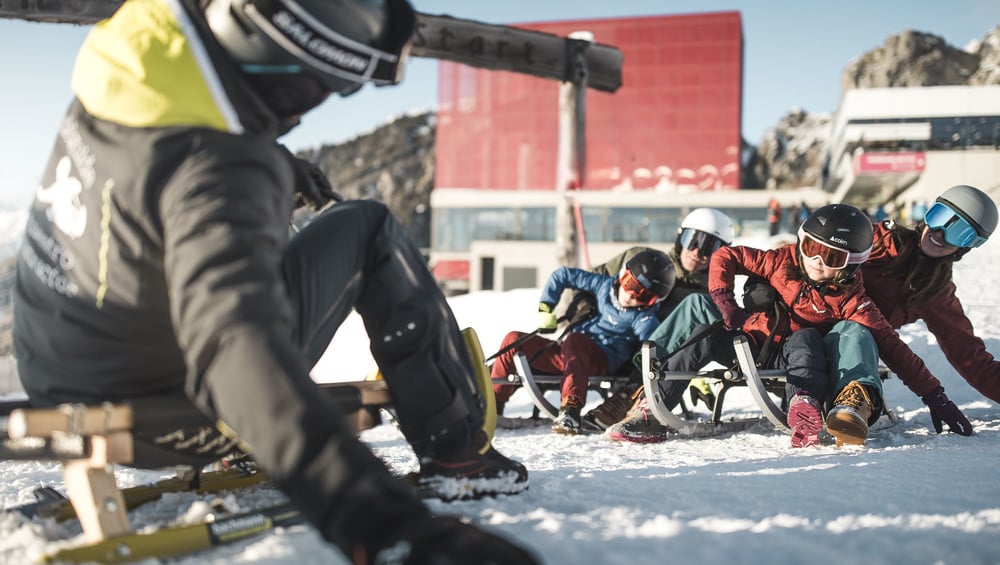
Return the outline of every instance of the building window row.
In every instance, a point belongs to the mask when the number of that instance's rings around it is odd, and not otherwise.
[[[555,207],[471,208],[449,208],[436,208],[433,213],[433,252],[469,252],[471,241],[555,241]],[[590,206],[581,209],[587,241],[593,243],[672,243],[675,239],[682,220],[693,208],[594,207]],[[767,231],[766,207],[719,208],[733,220],[737,234]]]

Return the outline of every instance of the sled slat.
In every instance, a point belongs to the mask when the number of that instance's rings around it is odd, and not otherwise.
[[[29,437],[50,437],[55,433],[83,436],[107,434],[112,432],[132,429],[133,415],[131,406],[106,404],[99,406],[90,406],[79,404],[67,404],[56,408],[46,409],[18,409],[11,412],[7,422],[8,436],[14,440]]]

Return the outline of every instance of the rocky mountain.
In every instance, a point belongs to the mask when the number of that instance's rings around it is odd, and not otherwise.
[[[434,114],[427,113],[402,118],[350,141],[305,152],[304,156],[318,162],[336,188],[348,197],[377,198],[389,205],[423,247],[429,243],[429,192],[433,185],[434,147]],[[910,30],[888,37],[882,45],[857,57],[841,71],[842,89],[914,86],[1000,84],[1000,25],[980,39],[963,48],[951,46],[941,37],[928,33]],[[744,140],[743,186],[749,188],[791,188],[816,185],[832,123],[832,114],[811,112],[803,108],[793,108],[755,145]]]
[[[759,144],[752,151],[743,168],[743,187],[776,188],[814,186],[818,184],[820,168],[832,126],[832,115],[827,113],[810,114],[799,107],[789,111],[774,128],[766,131]]]
[[[15,253],[25,229],[28,213],[26,209],[10,209],[0,208],[0,263]]]
[[[299,156],[316,163],[327,176],[335,190],[347,198],[373,199],[385,203],[401,222],[420,247],[428,247],[430,243],[430,192],[434,184],[435,132],[436,116],[432,111],[403,116],[390,123],[341,144],[325,145],[313,150],[300,152]]]
[[[949,45],[941,38],[935,35],[911,30],[889,37],[883,45],[854,60],[844,69],[841,79],[842,89],[915,86],[1000,84],[1000,25],[988,33],[981,39],[961,49]]]

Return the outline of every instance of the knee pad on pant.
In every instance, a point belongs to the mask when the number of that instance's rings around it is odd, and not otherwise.
[[[456,426],[476,429],[482,426],[484,401],[473,376],[468,354],[458,332],[453,330],[438,317],[420,308],[401,307],[395,315],[379,327],[370,329],[372,352],[389,386],[401,430],[411,443],[428,440]]]

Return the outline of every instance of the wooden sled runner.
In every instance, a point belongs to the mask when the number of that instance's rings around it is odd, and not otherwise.
[[[31,408],[25,400],[0,401],[0,459],[61,461],[66,496],[49,487],[36,489],[37,501],[11,509],[27,517],[52,517],[59,521],[76,517],[82,526],[84,543],[44,557],[47,561],[116,563],[186,554],[237,541],[281,527],[304,522],[302,515],[287,503],[237,514],[225,515],[206,523],[164,528],[148,533],[135,533],[129,523],[127,511],[169,492],[216,492],[242,488],[267,481],[264,472],[246,473],[235,469],[186,473],[151,484],[119,490],[112,469],[113,464],[129,465],[133,460],[132,431],[137,422],[184,421],[183,406],[164,406],[156,399],[139,404],[65,405],[48,409]],[[392,400],[386,380],[319,384],[356,434],[379,424],[378,409],[391,409]],[[484,430],[491,440],[496,422],[495,398],[477,334],[469,327],[461,332],[471,359],[476,387],[481,391],[484,408]],[[186,410],[196,410],[185,402]]]
[[[27,515],[47,506],[60,509],[51,516],[57,519],[78,518],[83,531],[84,545],[68,548],[46,557],[47,561],[93,561],[111,563],[177,555],[243,539],[278,527],[303,522],[297,510],[285,505],[226,516],[210,523],[166,529],[146,534],[133,533],[126,511],[165,493],[187,491],[210,492],[247,487],[267,480],[264,473],[246,474],[233,471],[182,474],[151,486],[122,490],[117,487],[111,464],[129,465],[133,459],[132,428],[137,415],[130,404],[107,404],[96,406],[77,404],[48,409],[27,409],[20,400],[0,405],[0,411],[8,414],[4,419],[6,438],[0,444],[0,458],[23,460],[56,460],[62,463],[62,474],[71,509],[67,509],[61,496],[52,489],[42,489],[43,496],[37,505],[27,505],[30,510],[20,512]],[[372,422],[366,410],[390,405],[389,389],[383,380],[321,385],[345,415],[354,431],[359,432]]]

